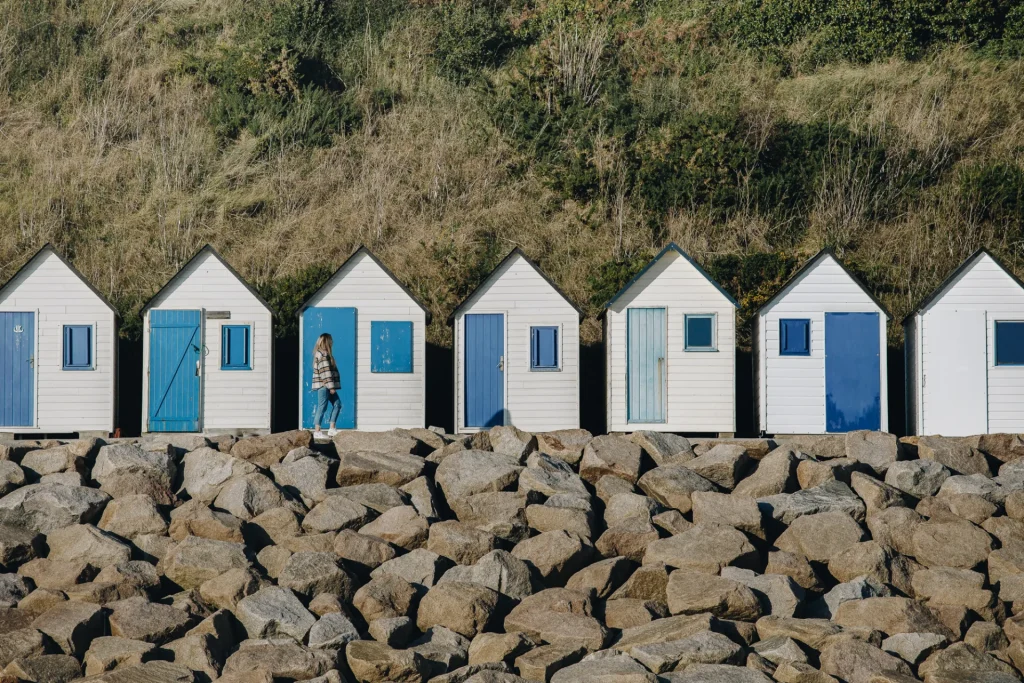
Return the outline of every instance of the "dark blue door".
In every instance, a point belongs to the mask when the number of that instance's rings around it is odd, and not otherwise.
[[[34,327],[35,314],[30,312],[0,312],[0,399],[0,427],[34,427]]]
[[[627,314],[627,421],[639,423],[665,423],[666,343],[666,312],[664,308],[629,308]]]
[[[504,314],[467,314],[464,319],[465,329],[465,422],[467,427],[487,428],[504,424]]]
[[[880,334],[879,313],[825,313],[825,376],[826,432],[845,432],[857,430],[880,430],[881,424]]]
[[[324,333],[330,334],[333,342],[333,354],[339,374],[341,388],[337,391],[341,404],[340,413],[336,426],[340,429],[356,429],[357,308],[311,307],[303,311],[302,352],[302,428],[309,429],[313,427],[317,403],[317,391],[312,389],[313,362],[313,351],[318,337]],[[328,424],[320,424],[325,429]]]
[[[149,315],[150,319],[149,406],[148,430],[155,432],[191,432],[200,430],[200,367],[203,345],[201,330],[202,315],[200,310],[152,310]]]

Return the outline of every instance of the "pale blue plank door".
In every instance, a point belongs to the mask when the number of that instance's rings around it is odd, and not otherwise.
[[[302,428],[309,429],[313,427],[317,401],[317,391],[312,389],[313,351],[318,337],[323,333],[331,334],[333,343],[333,354],[339,374],[340,388],[337,392],[341,403],[340,413],[336,426],[340,429],[356,429],[357,416],[357,308],[311,307],[303,311],[302,354]]]
[[[150,319],[149,405],[148,430],[155,432],[191,432],[199,430],[200,404],[200,378],[199,367],[203,345],[201,334],[201,310],[152,310],[149,315]]]
[[[627,421],[637,423],[664,423],[666,418],[666,312],[664,308],[629,308],[627,312]]]
[[[825,313],[825,365],[826,431],[839,433],[857,430],[877,430],[881,429],[880,322],[878,313]]]
[[[30,312],[0,312],[0,399],[0,427],[34,427],[34,348],[35,314]]]
[[[464,317],[465,331],[465,419],[467,427],[486,428],[504,424],[504,314],[469,314]]]

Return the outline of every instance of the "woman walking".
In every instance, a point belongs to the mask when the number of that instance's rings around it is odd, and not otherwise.
[[[325,333],[320,335],[314,347],[313,354],[313,375],[312,388],[317,391],[318,402],[314,420],[314,439],[324,439],[335,436],[337,432],[336,424],[341,409],[340,400],[336,391],[340,389],[340,376],[332,353],[333,341],[330,334]],[[328,418],[329,430],[326,435],[321,430],[322,419],[329,406],[330,410]]]

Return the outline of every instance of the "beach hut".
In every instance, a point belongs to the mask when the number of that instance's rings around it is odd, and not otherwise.
[[[735,331],[736,301],[675,243],[668,245],[606,304],[603,313],[606,361],[607,427],[609,431],[646,431],[735,434]]]
[[[47,243],[0,290],[0,433],[11,434],[77,433],[81,435],[108,436],[114,429],[115,413],[117,313],[111,304],[58,252]]]
[[[974,253],[904,320],[906,364],[908,432],[912,434],[958,436],[992,433],[1024,433],[1024,284],[992,254],[983,249]]]
[[[270,432],[272,403],[272,313],[267,303],[211,246],[206,245],[143,307],[143,432],[264,433]]]
[[[513,425],[530,433],[579,428],[580,419],[579,370],[579,323],[583,313],[520,249],[516,247],[454,311],[447,321],[453,326],[454,342],[455,426],[457,432],[475,432],[499,425]]]
[[[755,395],[755,419],[759,432],[771,434],[816,434],[888,429],[887,404],[886,322],[891,316],[875,296],[841,262],[830,250],[823,250],[802,266],[779,291],[758,310],[753,319],[752,342]]]
[[[431,319],[430,311],[369,250],[361,246],[300,309],[300,425],[312,429],[317,403],[316,391],[312,389],[312,353],[319,334],[330,333],[333,339],[333,351],[341,381],[338,428],[368,431],[423,427],[425,422],[425,330]]]

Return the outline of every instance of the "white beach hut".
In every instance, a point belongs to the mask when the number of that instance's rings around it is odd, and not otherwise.
[[[904,320],[907,388],[908,433],[926,435],[963,436],[990,433],[1024,433],[1024,283],[993,255],[984,249],[974,253]]]
[[[206,245],[143,307],[143,432],[265,433],[270,431],[272,403],[272,313],[267,303],[211,246]]]
[[[302,307],[300,314],[300,426],[312,428],[317,404],[316,392],[312,388],[312,352],[319,334],[330,333],[333,339],[333,351],[341,381],[338,428],[368,431],[423,427],[425,423],[425,333],[431,319],[430,311],[365,247],[361,246]]]
[[[778,292],[761,307],[754,317],[752,334],[755,398],[755,416],[758,432],[770,434],[817,434],[888,429],[886,322],[891,316],[874,295],[828,250],[823,250],[802,266]]]
[[[116,411],[117,313],[111,304],[65,259],[47,243],[0,290],[0,434],[77,433],[81,435],[107,436],[113,431]]]
[[[735,434],[736,301],[675,243],[668,245],[606,304],[603,316],[606,360],[607,431],[647,431]]]
[[[517,247],[494,270],[454,311],[447,321],[453,326],[454,340],[455,427],[457,432],[475,432],[499,425],[513,425],[526,431],[539,432],[578,428],[580,423],[579,367],[579,324],[583,312]]]

